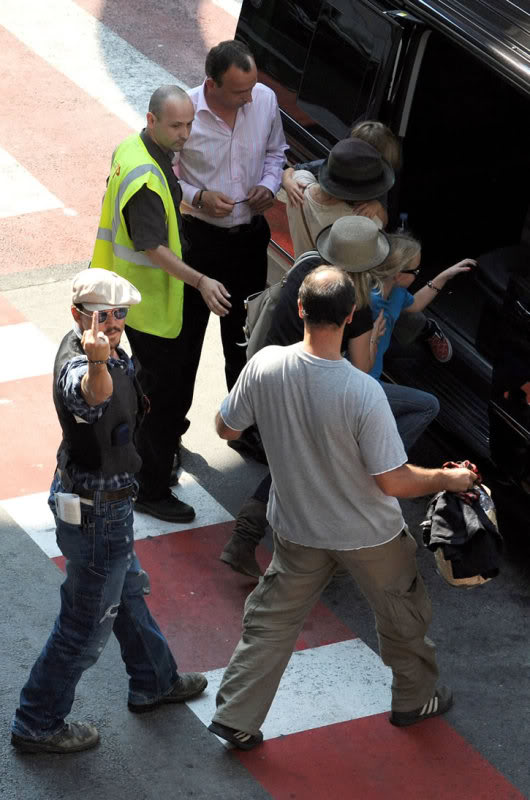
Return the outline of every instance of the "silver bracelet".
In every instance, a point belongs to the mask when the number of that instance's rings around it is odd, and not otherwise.
[[[432,280],[428,280],[426,284],[428,287],[437,292],[441,292],[441,288],[436,287],[433,283]]]

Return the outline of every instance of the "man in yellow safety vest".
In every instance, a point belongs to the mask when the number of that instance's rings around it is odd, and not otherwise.
[[[178,85],[159,86],[150,99],[146,128],[141,133],[129,136],[115,150],[100,220],[91,266],[112,270],[139,287],[143,301],[132,310],[125,328],[137,366],[139,382],[150,401],[151,409],[138,433],[137,448],[143,463],[138,475],[139,491],[135,509],[172,523],[192,521],[195,510],[172,494],[170,488],[173,460],[183,430],[178,430],[178,418],[174,411],[179,390],[180,361],[184,356],[178,339],[183,319],[183,284],[187,283],[199,291],[209,310],[222,317],[230,311],[229,294],[221,283],[195,270],[182,261],[179,208],[182,192],[172,168],[174,153],[183,147],[189,136],[194,116],[194,108],[186,93]]]

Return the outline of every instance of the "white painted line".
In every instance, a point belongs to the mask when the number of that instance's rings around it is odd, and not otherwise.
[[[21,165],[18,161],[2,148],[0,148],[0,173],[2,177],[2,191],[0,195],[0,218],[50,210],[64,207],[63,203],[54,195],[50,192]]]
[[[284,674],[277,694],[262,728],[265,740],[381,713],[390,710],[392,672],[382,662],[378,655],[358,638],[319,647],[294,652]],[[218,669],[205,673],[208,679],[208,688],[206,693],[188,703],[189,707],[206,726],[210,723],[215,712],[215,698],[225,669]]]
[[[135,539],[139,539],[198,528],[219,523],[233,521],[233,516],[222,506],[188,473],[181,471],[178,485],[172,488],[180,500],[193,506],[196,512],[196,518],[190,523],[179,524],[163,522],[143,513],[135,512]]]
[[[176,490],[180,499],[192,505],[197,512],[194,522],[182,524],[164,522],[144,514],[135,513],[135,539],[142,539],[176,532],[189,530],[233,520],[232,516],[204,489],[187,473],[183,472]],[[55,536],[55,523],[47,502],[49,492],[43,492],[0,501],[0,505],[51,559],[61,555]]]
[[[55,534],[55,524],[53,516],[47,504],[48,492],[43,492],[0,501],[0,505],[50,558],[61,555],[56,543]]]
[[[237,19],[239,16],[242,4],[242,0],[210,0],[212,4],[222,9],[232,16]]]
[[[10,381],[52,373],[57,348],[33,323],[25,322],[11,325],[0,325],[0,382]]]
[[[115,115],[124,121],[134,130],[140,130],[145,123],[145,115],[153,88],[169,83],[188,88],[175,76],[156,64],[71,0],[48,0],[39,4],[33,0],[2,0],[2,25],[22,42]]]

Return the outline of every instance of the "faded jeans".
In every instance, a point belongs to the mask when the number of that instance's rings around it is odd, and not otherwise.
[[[103,502],[97,492],[92,505],[81,502],[82,521],[80,526],[63,522],[56,517],[56,532],[58,545],[66,559],[66,578],[61,587],[61,607],[52,631],[23,688],[12,726],[13,732],[26,737],[43,738],[53,735],[61,730],[73,704],[76,686],[84,671],[97,661],[112,632],[117,636],[129,678],[129,701],[136,704],[151,703],[167,693],[178,679],[177,667],[164,636],[150,613],[144,598],[149,591],[149,581],[134,552],[132,498]],[[54,494],[48,502],[55,515]]]
[[[439,400],[433,395],[418,389],[384,382],[380,383],[386,395],[393,414],[396,420],[397,428],[407,452],[413,445],[439,412]]]

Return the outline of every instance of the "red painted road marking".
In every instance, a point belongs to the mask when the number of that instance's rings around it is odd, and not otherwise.
[[[0,325],[7,325],[21,323],[26,321],[26,318],[13,306],[9,302],[4,295],[0,294]]]
[[[2,479],[0,486],[0,500],[45,491],[49,488],[56,465],[56,452],[61,436],[52,398],[52,375],[33,377],[0,383],[0,440],[4,444],[0,450],[0,472]]]
[[[148,601],[153,614],[167,638],[179,664],[179,668],[206,671],[226,666],[240,637],[242,615],[245,598],[255,585],[254,581],[234,572],[219,560],[219,555],[233,528],[233,523],[221,523],[186,532],[181,532],[135,542],[135,548],[142,566],[150,576],[153,591]],[[304,649],[354,638],[355,634],[320,602],[307,619],[295,649]],[[259,546],[257,556],[261,566],[266,568],[271,556],[265,547]],[[64,558],[55,558],[55,562],[64,569]]]
[[[406,729],[397,729],[389,724],[386,714],[379,714],[266,741],[259,749],[246,753],[234,751],[235,755],[275,800],[326,800],[332,798],[375,800],[524,800],[523,795],[441,718],[433,719]]]
[[[12,63],[17,63],[17,80],[3,84],[4,107],[34,109],[25,117],[22,134],[19,126],[14,125],[10,115],[3,115],[0,125],[0,145],[42,184],[68,207],[74,208],[79,216],[66,216],[61,209],[6,218],[2,222],[3,237],[0,246],[0,275],[91,258],[98,219],[113,147],[132,131],[62,74],[50,66],[4,29],[0,57],[0,70],[9,75]],[[56,108],[60,97],[59,112],[51,113],[45,110]]]

